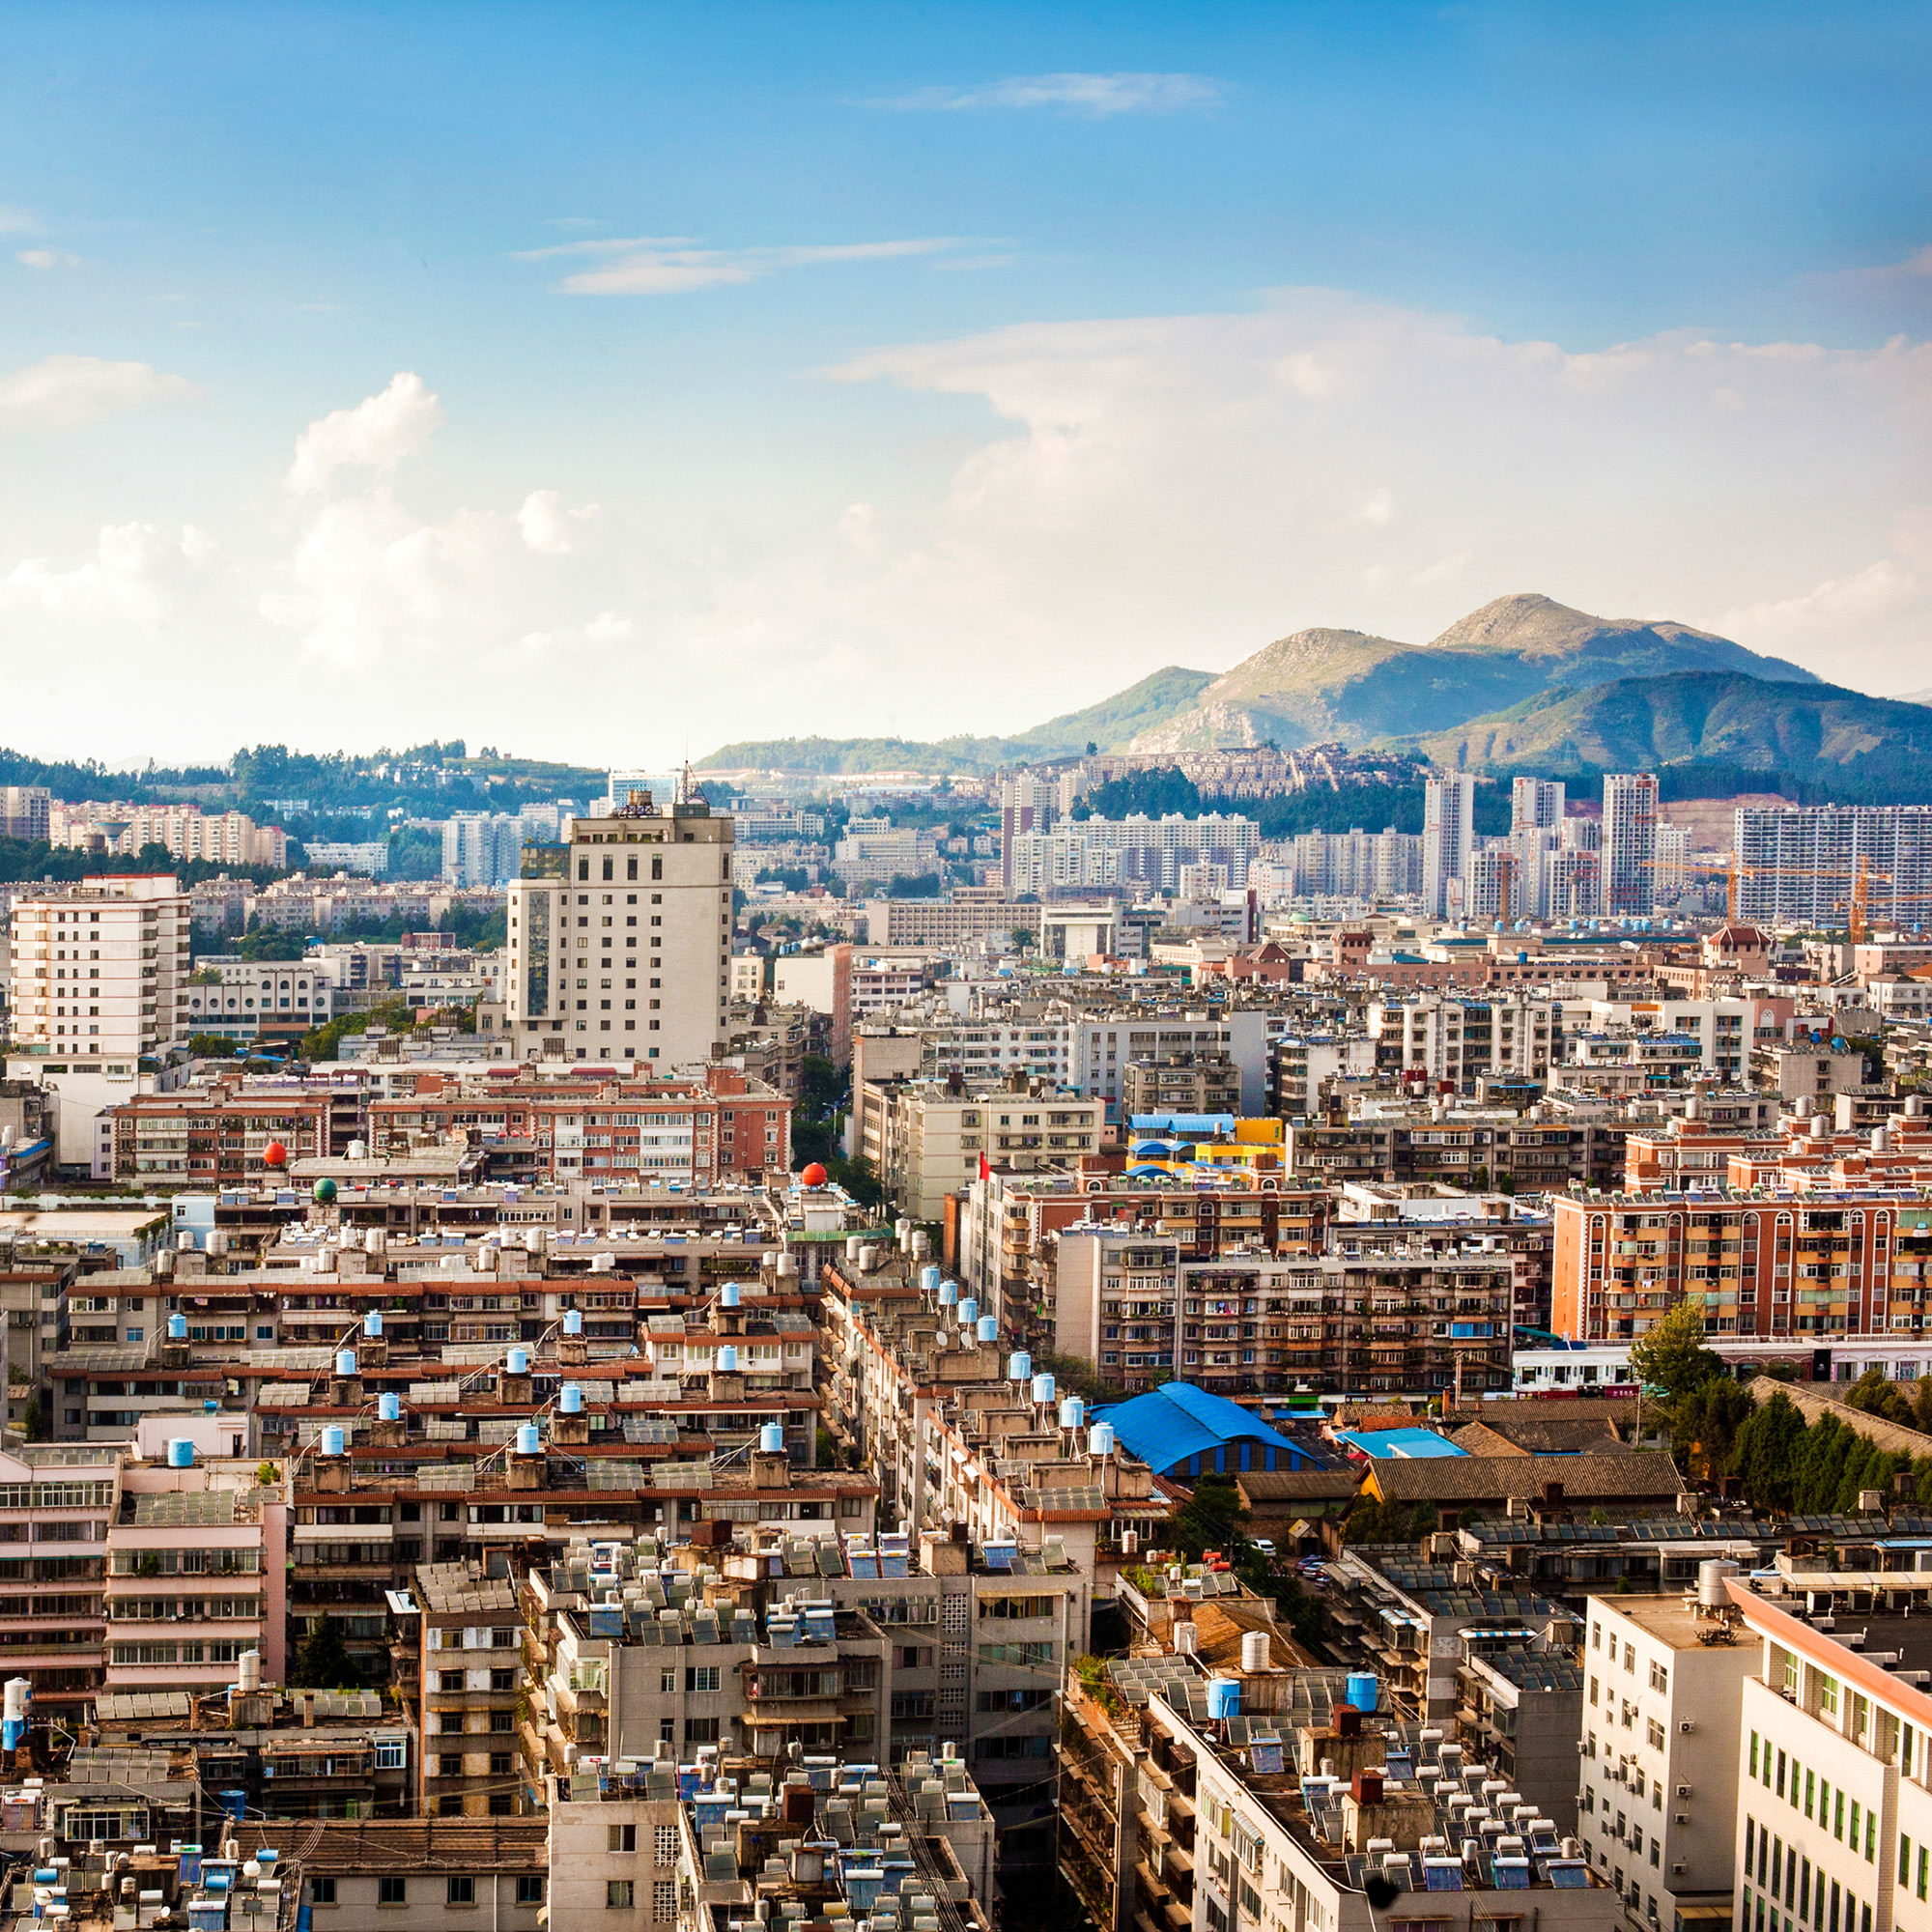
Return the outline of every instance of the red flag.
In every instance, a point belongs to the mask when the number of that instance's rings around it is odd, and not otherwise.
[[[984,1182],[990,1179],[990,1166],[985,1153],[981,1151],[979,1157],[979,1179]]]

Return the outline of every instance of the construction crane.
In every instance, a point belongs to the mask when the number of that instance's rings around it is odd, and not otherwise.
[[[1832,910],[1847,909],[1849,937],[1854,944],[1862,943],[1869,933],[1870,888],[1874,882],[1893,883],[1895,874],[1872,868],[1867,855],[1860,855],[1853,868],[1835,867],[1814,868],[1787,866],[1745,867],[1733,857],[1724,865],[1691,864],[1685,869],[1707,876],[1722,872],[1727,878],[1727,923],[1734,925],[1739,922],[1739,880],[1770,877],[1826,880],[1850,884],[1849,895],[1832,899]],[[1893,910],[1904,900],[1932,906],[1932,888],[1889,895]]]

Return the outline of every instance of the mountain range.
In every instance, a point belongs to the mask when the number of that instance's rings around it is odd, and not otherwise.
[[[1532,592],[1493,600],[1421,646],[1349,630],[1308,629],[1275,640],[1220,675],[1170,666],[1114,696],[1009,738],[793,739],[729,744],[704,762],[711,768],[758,767],[823,773],[892,769],[976,775],[1023,761],[1077,756],[1087,748],[1154,753],[1272,743],[1285,748],[1315,742],[1393,745],[1453,767],[1493,770],[1531,766],[1555,773],[1710,762],[1813,779],[1818,772],[1861,773],[1876,783],[1896,758],[1906,772],[1932,748],[1932,713],[1920,701],[1877,699],[1825,684],[1802,667],[1673,621],[1596,617]]]

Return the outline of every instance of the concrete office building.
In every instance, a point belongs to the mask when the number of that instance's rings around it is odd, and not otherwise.
[[[573,818],[568,844],[525,847],[520,876],[509,882],[503,1023],[517,1058],[654,1063],[660,1072],[708,1061],[722,1037],[730,972],[732,821],[695,799],[661,809],[641,798],[615,815]]]

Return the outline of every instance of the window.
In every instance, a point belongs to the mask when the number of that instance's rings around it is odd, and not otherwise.
[[[718,1666],[700,1666],[686,1669],[686,1688],[689,1692],[716,1692],[720,1687],[720,1671]]]
[[[407,1767],[407,1741],[399,1738],[392,1739],[384,1738],[376,1740],[374,1744],[374,1767],[378,1770],[401,1770]]]
[[[319,1905],[332,1905],[336,1903],[336,1878],[331,1876],[312,1876],[309,1881],[311,1903]]]
[[[407,1880],[400,1876],[384,1876],[379,1879],[379,1905],[403,1905],[407,1903]]]
[[[544,1903],[545,1888],[545,1876],[540,1873],[522,1873],[517,1876],[515,1901],[520,1906],[540,1906]]]
[[[611,1824],[607,1829],[607,1851],[615,1854],[634,1854],[637,1848],[636,1841],[636,1823]]]
[[[1663,1750],[1665,1743],[1665,1735],[1662,1723],[1654,1718],[1648,1720],[1647,1731],[1648,1743],[1653,1749]]]
[[[473,1875],[452,1875],[447,1878],[446,1903],[451,1906],[467,1906],[475,1904],[475,1883]]]
[[[1654,1660],[1650,1665],[1649,1676],[1650,1688],[1662,1694],[1668,1694],[1668,1671],[1666,1667]]]
[[[634,1883],[628,1879],[607,1880],[606,1890],[606,1910],[629,1911],[634,1907]]]

